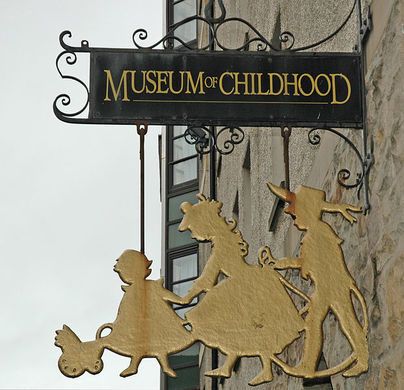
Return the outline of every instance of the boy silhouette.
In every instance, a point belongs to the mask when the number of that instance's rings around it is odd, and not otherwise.
[[[285,258],[275,261],[275,270],[299,269],[302,277],[311,280],[314,284],[315,288],[305,321],[305,341],[303,358],[298,368],[303,377],[312,377],[316,371],[322,348],[323,333],[322,328],[324,320],[330,310],[334,313],[340,324],[342,331],[349,341],[351,345],[356,358],[354,366],[345,371],[343,375],[347,377],[356,376],[368,370],[368,350],[367,337],[368,325],[366,303],[355,282],[347,269],[341,247],[342,240],[327,223],[321,220],[323,212],[340,213],[352,224],[357,221],[349,212],[361,212],[360,208],[346,204],[334,204],[327,202],[323,191],[302,186],[294,193],[269,183],[270,191],[290,205],[284,211],[294,219],[294,225],[300,230],[306,232],[301,244],[300,254],[298,258]],[[351,297],[351,292],[355,294],[362,306],[365,325],[362,327],[355,312]]]

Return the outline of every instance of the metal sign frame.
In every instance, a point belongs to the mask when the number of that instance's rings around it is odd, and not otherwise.
[[[294,34],[289,31],[282,32],[279,37],[280,46],[276,46],[268,39],[253,25],[244,19],[235,17],[227,17],[226,10],[222,0],[210,0],[206,6],[204,16],[197,15],[185,19],[170,26],[166,35],[153,45],[145,46],[144,42],[148,39],[148,32],[143,29],[137,29],[133,34],[134,50],[151,50],[161,47],[165,49],[198,52],[210,50],[213,46],[217,51],[239,52],[248,57],[247,51],[254,45],[257,52],[273,55],[279,53],[295,55],[299,52],[303,52],[307,55],[320,55],[308,51],[315,49],[337,36],[352,19],[356,16],[358,20],[358,39],[352,54],[361,58],[361,84],[364,85],[363,50],[363,43],[371,26],[371,19],[370,14],[363,16],[362,4],[361,0],[352,0],[352,6],[343,21],[333,32],[317,42],[302,46],[296,46],[296,40]],[[283,129],[305,125],[312,127],[308,133],[308,141],[315,146],[321,142],[321,131],[329,132],[343,139],[353,151],[360,161],[360,168],[353,182],[348,181],[353,177],[349,169],[341,169],[338,173],[338,181],[340,185],[348,189],[357,188],[359,196],[362,189],[364,189],[364,212],[370,210],[368,176],[374,161],[373,157],[372,142],[368,135],[366,120],[366,102],[365,89],[363,86],[361,99],[363,111],[363,121],[356,122],[357,128],[362,122],[361,135],[362,144],[358,145],[346,135],[332,127],[340,127],[348,125],[337,121],[333,123],[288,123],[287,119],[274,123]],[[84,88],[87,98],[82,107],[74,112],[66,112],[66,109],[72,107],[72,99],[68,94],[64,93],[56,97],[53,107],[56,117],[65,122],[83,124],[97,124],[106,123],[98,118],[82,117],[90,105],[90,88],[81,80],[74,76],[65,73],[60,69],[63,59],[69,67],[77,63],[78,54],[85,53],[90,54],[111,49],[89,47],[89,42],[85,40],[81,41],[81,46],[76,47],[68,44],[65,40],[72,37],[71,32],[65,31],[60,34],[59,41],[64,51],[56,58],[56,67],[62,79],[74,81],[80,84]],[[226,123],[227,126],[221,129],[212,129],[213,122],[199,123],[195,122],[189,123],[189,127],[185,134],[188,142],[195,145],[197,151],[202,155],[214,150],[222,154],[228,154],[232,152],[235,146],[244,140],[244,131],[240,126],[247,123]],[[209,32],[208,41],[205,46],[196,48],[183,41],[177,34],[177,30],[187,23],[195,23],[204,24]],[[243,44],[237,47],[228,47],[221,41],[220,33],[225,25],[231,23],[239,23],[251,32]],[[111,120],[109,124],[149,124],[145,117],[145,120],[121,123]],[[221,14],[213,16],[213,11],[215,3]],[[257,127],[260,123],[251,123]]]
[[[90,53],[89,120],[104,124],[131,124],[135,121],[145,121],[152,125],[236,126],[279,127],[287,123],[296,127],[333,127],[363,128],[361,56],[355,53],[295,53],[279,52],[275,53],[245,52],[183,52],[167,50],[98,49]]]

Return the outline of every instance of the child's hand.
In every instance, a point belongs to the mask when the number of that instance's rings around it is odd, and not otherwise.
[[[188,305],[192,300],[192,298],[189,299],[188,296],[183,297],[177,296],[173,297],[170,297],[170,299],[169,301],[174,304],[183,305]]]
[[[183,305],[187,305],[192,301],[192,297],[189,297],[189,295],[187,295],[183,297],[178,301],[178,304]]]

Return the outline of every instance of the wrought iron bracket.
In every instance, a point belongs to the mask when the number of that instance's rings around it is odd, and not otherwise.
[[[210,0],[205,10],[205,18],[198,16],[186,19],[170,27],[167,35],[154,45],[147,48],[153,48],[162,43],[166,48],[173,48],[175,41],[183,45],[183,49],[196,50],[187,45],[175,36],[176,29],[196,19],[207,24],[210,30],[210,40],[206,46],[197,50],[207,50],[214,44],[222,50],[236,50],[241,51],[249,49],[252,43],[257,43],[257,51],[304,51],[320,46],[336,36],[344,28],[354,15],[356,8],[359,20],[358,27],[358,37],[359,45],[355,47],[355,51],[359,51],[363,55],[363,47],[372,28],[372,19],[369,6],[363,18],[361,0],[355,0],[347,16],[334,32],[317,42],[301,47],[295,47],[295,36],[289,31],[281,33],[279,39],[281,43],[281,48],[274,47],[253,25],[241,18],[226,18],[226,11],[222,0],[217,0],[222,15],[214,19],[210,11],[215,0]],[[340,137],[349,146],[357,158],[360,168],[353,183],[349,181],[353,175],[347,167],[338,171],[337,178],[338,184],[347,189],[356,189],[359,200],[363,190],[363,211],[365,215],[370,211],[369,178],[370,170],[374,163],[373,148],[373,140],[369,152],[368,147],[368,132],[365,118],[362,134],[362,151],[345,135],[334,128],[314,128],[308,131],[309,144],[318,145],[321,141],[320,129]],[[239,127],[221,129],[216,135],[215,130],[204,126],[188,128],[185,132],[185,138],[188,143],[195,145],[196,151],[201,155],[209,153],[213,149],[223,155],[232,153],[236,145],[240,144],[245,137],[243,129]],[[243,44],[238,47],[230,48],[221,43],[218,34],[221,28],[228,22],[239,22],[246,25],[252,33],[247,35]],[[281,129],[284,143],[285,180],[289,187],[289,141],[292,129],[285,124]],[[136,47],[143,48],[135,38],[139,37],[142,41],[147,38],[147,33],[140,36],[140,30],[136,30],[133,37]],[[228,130],[228,138],[224,142],[224,148],[219,147],[218,138],[224,134]],[[366,108],[366,97],[363,93],[363,103]]]
[[[257,51],[266,51],[277,52],[281,51],[296,52],[305,51],[316,48],[327,42],[339,34],[352,18],[356,8],[361,9],[361,0],[353,0],[352,5],[349,9],[346,16],[338,26],[329,34],[320,40],[303,46],[295,46],[296,38],[291,31],[282,31],[279,37],[280,47],[271,43],[271,39],[267,38],[254,26],[244,19],[236,17],[227,17],[226,9],[222,0],[209,0],[205,10],[204,16],[196,15],[185,19],[170,26],[166,35],[157,42],[148,46],[142,44],[148,39],[148,32],[144,29],[135,30],[132,37],[133,42],[136,49],[153,49],[161,46],[172,49],[177,47],[182,50],[201,51],[210,50],[214,47],[220,51],[244,51],[250,49],[255,43]],[[62,79],[79,83],[83,89],[86,97],[80,109],[67,112],[72,105],[72,99],[68,94],[64,93],[57,96],[53,105],[54,112],[58,119],[68,123],[91,124],[101,123],[96,119],[85,118],[81,115],[89,108],[90,97],[89,86],[77,77],[67,74],[62,68],[62,62],[69,66],[76,65],[79,54],[85,53],[90,54],[104,49],[90,46],[88,40],[82,40],[80,46],[74,46],[67,43],[66,39],[72,37],[72,32],[63,30],[59,37],[60,44],[64,51],[56,58],[56,67]],[[177,34],[178,30],[185,25],[195,22],[205,24],[209,32],[207,45],[196,48],[183,41]],[[232,23],[241,23],[249,33],[239,47],[228,47],[221,39],[220,34],[223,28]],[[216,2],[221,14],[214,16],[212,9]],[[239,126],[235,122],[234,127]]]
[[[373,29],[373,21],[370,7],[369,5],[366,9],[361,21],[360,33],[361,43],[364,44],[367,40],[369,36],[369,35]]]
[[[170,26],[166,35],[158,41],[151,45],[147,46],[141,43],[148,39],[148,32],[144,29],[136,29],[132,37],[135,47],[139,49],[153,49],[161,45],[167,49],[173,49],[176,42],[182,49],[195,50],[209,50],[213,45],[221,50],[245,51],[251,44],[256,43],[258,51],[282,51],[286,50],[292,52],[306,51],[317,47],[327,42],[339,34],[352,18],[356,10],[360,5],[360,0],[353,0],[353,3],[347,15],[339,26],[326,36],[320,40],[306,45],[295,47],[296,40],[294,34],[290,31],[282,31],[279,37],[280,47],[272,44],[270,39],[266,37],[258,29],[245,19],[237,17],[227,17],[227,13],[224,5],[223,0],[210,0],[205,8],[204,16],[197,15],[189,17]],[[181,39],[176,33],[182,26],[196,22],[205,24],[209,33],[208,42],[203,46],[197,49]],[[244,25],[251,33],[248,40],[244,41],[240,46],[229,47],[220,39],[220,33],[225,26],[235,22]],[[220,10],[220,15],[215,18],[212,14],[212,7],[216,2]]]
[[[197,152],[200,156],[211,153],[212,150],[216,150],[219,154],[224,155],[231,154],[234,150],[236,145],[242,143],[245,137],[245,133],[243,129],[239,127],[224,127],[217,131],[215,128],[204,126],[199,126],[197,127],[188,127],[184,133],[184,137],[187,143],[194,145]]]
[[[371,150],[368,152],[364,144],[363,149],[366,153],[362,153],[352,140],[350,140],[347,136],[332,128],[313,128],[308,133],[308,140],[311,145],[315,146],[320,144],[322,139],[319,131],[323,130],[323,131],[334,134],[343,140],[349,147],[357,158],[360,169],[356,174],[356,178],[354,182],[349,182],[352,176],[351,171],[347,168],[340,169],[337,174],[337,180],[339,185],[346,189],[356,189],[359,201],[363,190],[363,206],[362,210],[365,215],[369,212],[371,208],[369,194],[369,178],[370,170],[374,163],[373,148],[373,141],[371,141]],[[362,141],[367,142],[365,138],[362,135]]]
[[[371,13],[369,7],[363,18],[361,0],[352,0],[352,5],[348,10],[347,15],[333,31],[322,39],[316,42],[301,46],[296,45],[295,35],[290,31],[282,31],[279,36],[280,46],[276,46],[252,24],[244,19],[236,17],[228,17],[223,0],[209,0],[205,8],[204,16],[197,15],[185,19],[170,26],[166,35],[154,44],[147,46],[143,44],[148,38],[148,32],[144,29],[135,30],[132,37],[133,42],[136,49],[152,49],[161,46],[165,48],[173,49],[177,47],[182,50],[201,51],[216,48],[221,51],[244,51],[250,49],[254,44],[257,51],[266,51],[277,52],[281,51],[296,52],[306,51],[317,48],[337,36],[354,16],[358,14],[358,44],[354,50],[363,54],[363,46],[372,28],[372,22]],[[83,113],[88,109],[90,98],[89,88],[86,83],[74,76],[66,74],[62,69],[61,65],[63,61],[69,66],[76,64],[79,53],[85,53],[90,54],[102,49],[90,47],[88,40],[82,40],[80,46],[72,46],[66,43],[66,38],[72,38],[71,31],[65,31],[60,34],[59,41],[63,51],[56,59],[56,66],[61,78],[79,83],[85,92],[86,98],[81,108],[72,112],[65,112],[71,105],[72,101],[71,97],[65,93],[58,95],[54,101],[53,108],[55,115],[61,120],[69,123],[92,124],[98,124],[97,120],[83,117]],[[185,138],[187,142],[195,146],[197,152],[202,155],[215,151],[222,155],[228,155],[245,139],[245,131],[236,124],[234,126],[217,129],[200,124],[201,125],[188,128],[185,132]],[[360,162],[360,169],[354,183],[348,183],[352,173],[347,169],[343,169],[338,172],[338,183],[344,187],[350,189],[356,188],[359,194],[364,190],[364,213],[368,212],[370,208],[368,177],[374,161],[372,147],[368,150],[369,139],[365,119],[362,134],[362,154],[356,145],[347,137],[335,129],[328,128],[322,129],[340,137],[349,145]],[[178,30],[186,24],[195,22],[206,25],[209,32],[207,45],[196,48],[183,41],[177,34]],[[221,39],[221,30],[230,23],[238,23],[244,26],[249,32],[244,41],[235,47],[228,47]],[[309,142],[314,145],[321,142],[321,137],[316,128],[309,131]],[[215,3],[219,11],[219,15],[213,15],[213,10]],[[364,108],[366,113],[365,95],[363,95]]]

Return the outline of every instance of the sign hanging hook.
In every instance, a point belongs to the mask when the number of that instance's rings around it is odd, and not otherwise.
[[[145,155],[144,151],[145,137],[147,133],[148,129],[148,124],[137,124],[136,126],[139,137],[140,143],[139,149],[140,165],[140,245],[141,253],[144,254],[145,252]]]
[[[290,168],[289,151],[290,139],[292,131],[292,127],[286,126],[281,128],[281,133],[283,140],[283,152],[284,158],[285,180],[285,188],[290,191]]]

